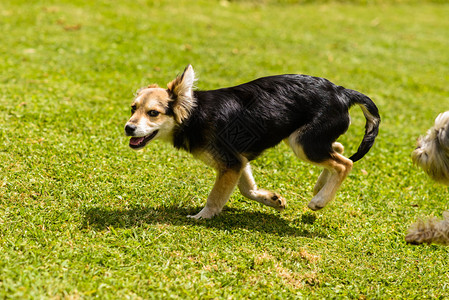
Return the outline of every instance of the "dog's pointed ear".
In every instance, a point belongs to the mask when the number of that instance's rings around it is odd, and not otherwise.
[[[189,117],[191,111],[196,105],[195,100],[193,96],[193,92],[195,80],[195,74],[192,66],[189,64],[185,69],[183,73],[175,79],[168,84],[168,92],[172,100],[172,104],[171,104],[175,119],[178,123],[182,123],[185,119]]]

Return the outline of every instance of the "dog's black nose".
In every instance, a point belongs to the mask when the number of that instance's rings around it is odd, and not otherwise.
[[[125,131],[127,135],[133,135],[135,130],[136,130],[137,126],[133,124],[127,124],[125,127]]]

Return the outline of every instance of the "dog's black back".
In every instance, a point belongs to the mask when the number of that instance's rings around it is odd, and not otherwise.
[[[174,146],[191,152],[207,151],[229,167],[240,165],[240,154],[250,160],[254,159],[266,149],[274,146],[299,129],[298,143],[301,144],[308,159],[314,162],[320,162],[329,158],[332,151],[332,143],[347,130],[350,123],[348,109],[355,103],[362,105],[365,116],[377,120],[376,124],[367,125],[365,136],[357,153],[350,158],[354,161],[360,159],[371,147],[377,134],[380,118],[376,106],[367,96],[334,84],[326,79],[303,75],[277,75],[258,79],[238,86],[208,91],[195,91],[196,107],[192,110],[189,118],[179,125],[174,134]]]

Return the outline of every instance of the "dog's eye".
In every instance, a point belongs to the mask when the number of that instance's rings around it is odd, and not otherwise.
[[[155,117],[159,115],[161,113],[158,111],[154,110],[150,110],[148,113],[149,116],[151,117]]]
[[[134,106],[131,106],[131,113],[133,114],[136,110],[137,109],[136,105],[132,105]]]

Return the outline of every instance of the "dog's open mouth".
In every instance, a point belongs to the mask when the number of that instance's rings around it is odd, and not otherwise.
[[[129,145],[130,147],[135,149],[144,147],[145,145],[157,135],[158,131],[159,130],[155,130],[155,131],[148,135],[143,137],[131,137],[129,143]]]

